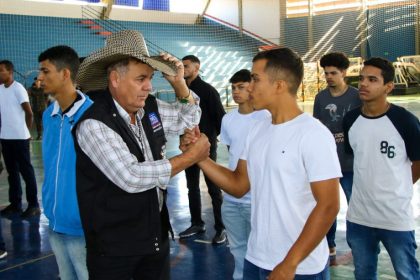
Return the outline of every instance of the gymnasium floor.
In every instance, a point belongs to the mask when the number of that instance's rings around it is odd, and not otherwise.
[[[25,221],[18,217],[2,218],[2,233],[5,240],[8,256],[0,262],[0,280],[18,280],[22,279],[39,280],[48,280],[59,279],[57,266],[48,241],[48,223],[44,215]],[[177,238],[171,244],[171,280],[188,280],[192,279],[209,280],[231,279],[233,268],[233,260],[227,245],[213,246],[210,241],[214,234],[211,201],[203,181],[201,185],[202,189],[203,217],[208,231],[196,237],[184,241]],[[172,179],[168,197],[172,225],[176,234],[188,227],[190,222],[185,174],[181,173]],[[345,215],[347,208],[346,202],[343,198],[341,208],[338,216],[337,241],[338,260],[340,264],[330,270],[332,279],[354,279],[352,262],[348,247],[345,240]],[[40,199],[43,176],[41,154],[41,141],[33,141],[31,146],[32,160],[36,173]],[[386,251],[382,250],[379,259],[378,274],[380,279],[396,279],[392,266]],[[415,97],[392,97],[390,101],[405,107],[420,118],[420,96]],[[419,245],[420,239],[420,181],[414,188],[415,193],[413,203],[417,223],[416,238]],[[8,192],[7,175],[4,171],[0,176],[0,209],[8,204]],[[168,157],[172,156],[179,152],[177,148],[177,138],[169,140],[168,151]],[[227,164],[227,150],[223,145],[219,145],[218,161],[223,164]],[[301,103],[302,110],[312,113],[312,102]],[[420,261],[420,254],[419,249],[416,256]]]

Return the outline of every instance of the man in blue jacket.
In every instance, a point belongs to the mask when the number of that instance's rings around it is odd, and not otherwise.
[[[44,136],[42,145],[45,175],[42,193],[44,212],[49,221],[49,235],[50,243],[58,264],[61,280],[74,279],[88,279],[86,263],[86,245],[81,222],[76,193],[76,182],[75,167],[76,155],[71,130],[74,125],[92,103],[88,97],[76,89],[74,82],[79,65],[79,59],[77,53],[71,48],[67,46],[56,46],[48,49],[39,55],[40,71],[38,77],[44,90],[52,95],[56,101],[49,106],[43,115]]]

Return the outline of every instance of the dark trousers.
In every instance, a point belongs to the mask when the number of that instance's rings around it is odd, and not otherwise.
[[[162,243],[159,254],[150,255],[132,256],[113,257],[109,256],[103,256],[92,254],[87,251],[87,265],[89,273],[89,279],[94,280],[170,280],[170,267],[169,244],[169,240],[167,236],[166,238]]]
[[[188,190],[189,206],[191,217],[191,225],[205,225],[201,217],[201,207],[200,182],[200,169],[197,165],[193,165],[185,170]],[[221,211],[221,207],[223,199],[222,194],[220,188],[215,185],[206,175],[205,177],[205,181],[207,185],[208,191],[212,201],[213,211],[215,223],[215,228],[217,232],[225,228],[222,220]],[[216,139],[209,139],[211,144],[210,153],[210,158],[216,162],[217,156],[217,144]]]
[[[1,159],[2,150],[1,141],[0,142],[0,175],[2,173],[3,169],[4,169],[2,160]]]
[[[37,136],[40,137],[42,136],[42,119],[43,111],[34,111],[34,120],[36,127],[37,132]]]
[[[11,204],[17,208],[22,208],[22,190],[20,176],[21,173],[26,185],[26,196],[28,204],[28,207],[39,207],[37,196],[37,185],[33,167],[30,160],[30,144],[29,140],[6,140],[2,139],[1,142],[4,161],[8,173],[9,191],[9,200]]]
[[[5,244],[3,238],[2,232],[2,228],[1,215],[0,216],[0,250],[5,250]]]

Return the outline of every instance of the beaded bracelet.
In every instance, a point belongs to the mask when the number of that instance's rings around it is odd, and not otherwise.
[[[180,103],[185,103],[183,104],[189,103],[189,101],[191,94],[191,90],[189,90],[189,92],[188,96],[184,97],[178,97],[178,99]]]

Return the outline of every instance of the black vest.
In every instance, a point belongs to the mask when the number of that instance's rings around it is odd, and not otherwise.
[[[82,223],[85,235],[87,248],[89,253],[111,256],[127,256],[159,253],[162,240],[168,239],[168,231],[171,231],[168,212],[165,201],[160,213],[157,192],[155,188],[139,193],[128,193],[113,183],[104,175],[81,149],[74,136],[76,149],[76,185],[78,200]],[[105,91],[96,98],[92,106],[87,110],[73,130],[75,132],[80,122],[87,119],[94,119],[100,121],[120,135],[130,151],[141,163],[145,160],[137,141],[128,126],[120,116],[109,91]],[[154,131],[150,119],[157,118],[161,122],[155,97],[149,96],[144,107],[145,115],[142,120],[142,124],[155,160],[162,159],[163,150],[166,140],[163,129]]]

